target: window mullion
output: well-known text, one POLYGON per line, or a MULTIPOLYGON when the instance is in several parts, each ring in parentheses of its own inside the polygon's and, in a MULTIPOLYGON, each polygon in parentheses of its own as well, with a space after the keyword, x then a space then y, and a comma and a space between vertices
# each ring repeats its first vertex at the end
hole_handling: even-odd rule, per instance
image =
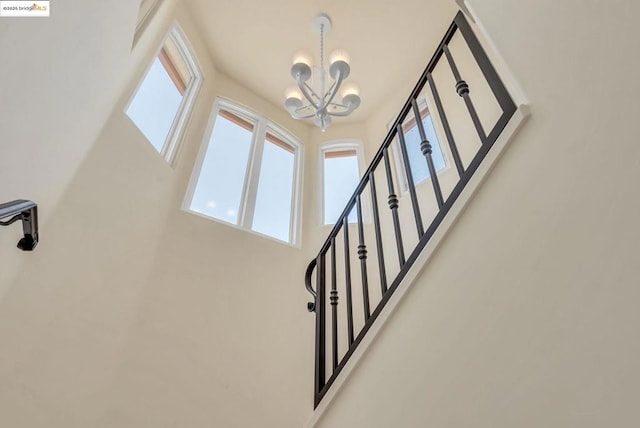
POLYGON ((244 197, 241 205, 242 209, 240 220, 241 227, 251 230, 255 211, 255 207, 257 196, 257 190, 259 181, 261 164, 267 127, 266 121, 260 118, 257 123, 254 132, 249 166, 247 170, 245 185, 244 197))

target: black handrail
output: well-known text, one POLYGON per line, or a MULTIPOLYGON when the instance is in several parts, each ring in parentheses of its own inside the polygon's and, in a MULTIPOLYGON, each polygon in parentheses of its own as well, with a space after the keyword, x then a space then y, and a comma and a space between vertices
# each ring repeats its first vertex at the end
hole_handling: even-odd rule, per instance
POLYGON ((460 11, 455 17, 433 56, 390 129, 383 142, 316 257, 309 263, 305 276, 305 285, 314 300, 308 304, 308 310, 316 313, 316 336, 314 405, 317 406, 428 242, 516 110, 516 106, 464 16, 460 11), (432 73, 444 54, 455 80, 455 91, 463 100, 481 144, 473 159, 464 167, 450 124, 432 73), (502 113, 489 132, 484 129, 470 94, 469 85, 463 78, 448 45, 458 30, 462 36, 501 109, 502 113), (442 192, 432 156, 432 147, 427 138, 417 100, 427 82, 459 177, 458 182, 445 199, 442 192), (420 150, 427 164, 438 212, 425 230, 404 136, 403 123, 412 111, 421 141, 420 150), (398 209, 400 201, 395 189, 389 158, 389 148, 394 140, 398 141, 401 170, 406 177, 408 194, 418 236, 418 242, 406 258, 398 209), (385 268, 377 191, 373 174, 382 162, 388 190, 388 203, 391 214, 395 244, 400 270, 390 282, 385 268), (376 246, 378 269, 380 277, 381 297, 377 305, 371 305, 363 214, 363 196, 368 185, 370 190, 376 246), (354 338, 353 293, 358 287, 352 288, 348 217, 354 208, 357 212, 357 256, 360 261, 364 325, 354 338), (336 285, 338 235, 343 230, 343 238, 348 348, 340 358, 338 334, 338 291, 336 285), (331 317, 331 341, 326 338, 327 316, 331 317), (327 290, 327 258, 330 264, 330 290, 327 290), (315 291, 311 285, 314 269, 316 281, 315 291), (332 309, 327 312, 327 299, 332 309), (331 365, 327 365, 327 359, 333 360, 331 365))
POLYGON ((7 203, 0 204, 0 226, 8 226, 19 220, 22 220, 23 231, 24 237, 19 240, 17 247, 24 251, 32 251, 38 243, 39 238, 37 205, 33 202, 28 200, 15 200, 7 203), (2 219, 12 217, 7 221, 1 221, 2 219))
POLYGON ((317 293, 313 289, 311 283, 312 273, 316 265, 316 259, 313 259, 309 264, 306 270, 305 275, 305 287, 314 298, 314 302, 309 302, 307 307, 309 312, 315 312, 315 300, 317 297, 317 293))

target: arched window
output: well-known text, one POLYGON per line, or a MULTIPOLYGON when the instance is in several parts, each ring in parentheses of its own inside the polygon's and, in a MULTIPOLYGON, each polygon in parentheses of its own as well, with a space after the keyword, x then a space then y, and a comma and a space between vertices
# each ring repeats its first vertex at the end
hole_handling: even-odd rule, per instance
POLYGON ((294 137, 266 118, 226 100, 218 98, 215 103, 210 125, 198 158, 185 203, 186 210, 295 245, 299 244, 299 224, 302 152, 302 146, 294 137))
POLYGON ((201 86, 203 78, 192 51, 187 42, 185 37, 176 24, 174 24, 159 49, 126 109, 126 113, 146 138, 166 160, 169 164, 173 164, 197 94, 201 86))

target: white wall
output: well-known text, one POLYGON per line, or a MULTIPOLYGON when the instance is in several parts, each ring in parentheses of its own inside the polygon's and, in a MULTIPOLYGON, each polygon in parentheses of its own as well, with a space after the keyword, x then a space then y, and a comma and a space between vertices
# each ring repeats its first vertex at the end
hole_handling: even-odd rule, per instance
MULTIPOLYGON (((0 100, 0 201, 5 202, 17 199, 32 199, 40 205, 41 224, 46 224, 71 179, 96 138, 119 94, 123 74, 128 58, 137 11, 135 2, 116 0, 101 2, 79 2, 71 0, 61 0, 52 4, 51 16, 47 18, 3 18, 0 22, 0 100)), ((0 259, 4 261, 0 274, 0 297, 6 292, 6 286, 21 264, 32 259, 31 255, 20 252, 14 247, 21 236, 20 225, 0 229, 0 259)), ((47 239, 45 231, 42 238, 47 239)))
MULTIPOLYGON (((112 387, 111 404, 107 421, 113 426, 152 427, 172 422, 178 426, 300 426, 311 403, 312 377, 301 376, 312 362, 312 342, 313 318, 307 314, 303 277, 309 255, 303 250, 260 237, 180 210, 182 200, 201 141, 200 137, 185 147, 173 178, 178 188, 168 199, 168 217, 158 243, 159 250, 148 278, 137 301, 136 318, 128 332, 119 374, 112 387)), ((215 95, 221 95, 247 105, 289 129, 304 142, 308 141, 306 127, 288 119, 284 113, 247 91, 219 72, 204 90, 206 120, 215 95)))
POLYGON ((520 2, 493 0, 471 4, 532 103, 532 116, 425 269, 317 426, 328 427, 424 427, 576 427, 635 426, 640 422, 635 409, 640 381, 637 301, 640 297, 637 257, 639 205, 635 183, 639 181, 637 130, 635 124, 637 82, 632 78, 640 72, 640 63, 630 52, 636 51, 639 39, 635 18, 640 10, 636 3, 589 1, 556 2, 552 1, 520 2))
MULTIPOLYGON (((215 96, 222 95, 245 104, 280 124, 307 143, 309 128, 289 118, 283 110, 255 96, 222 73, 217 72, 186 10, 167 1, 130 55, 129 51, 136 11, 131 10, 131 26, 120 66, 110 65, 104 74, 121 73, 118 92, 105 97, 114 110, 100 117, 91 107, 95 95, 88 87, 74 95, 96 122, 95 136, 82 134, 85 153, 73 152, 41 161, 52 171, 59 167, 69 175, 66 183, 42 173, 33 199, 43 203, 42 244, 21 266, 6 265, 17 270, 14 279, 2 280, 0 299, 0 426, 31 427, 300 426, 312 404, 312 377, 303 375, 312 364, 313 318, 306 312, 303 273, 309 256, 305 251, 265 239, 179 210, 215 96), (205 78, 175 169, 170 168, 122 111, 174 16, 179 21, 198 56, 205 78)), ((65 34, 59 21, 55 30, 72 39, 102 25, 123 28, 118 22, 93 15, 82 31, 65 34)), ((24 149, 8 146, 13 164, 24 149)), ((59 124, 60 135, 75 129, 68 123, 59 124)), ((18 231, 2 246, 12 248, 19 235, 18 231)), ((14 197, 31 196, 26 186, 14 197)), ((311 199, 305 179, 305 205, 311 199)), ((20 90, 15 93, 16 102, 24 103, 20 90)), ((60 106, 72 106, 71 102, 59 100, 60 106)), ((83 74, 94 67, 83 64, 83 74)))
MULTIPOLYGON (((43 205, 43 244, 29 256, 13 249, 20 230, 3 229, 0 312, 0 425, 21 427, 300 426, 311 408, 313 317, 304 311, 303 268, 318 247, 299 250, 217 224, 179 210, 215 94, 231 97, 272 118, 312 145, 320 141, 314 133, 216 71, 184 10, 176 11, 207 75, 176 170, 169 168, 121 111, 174 12, 170 1, 131 55, 129 51, 136 10, 119 2, 83 5, 58 0, 53 6, 60 14, 47 20, 1 20, 0 53, 18 67, 3 67, 1 73, 28 77, 34 92, 1 84, 2 99, 11 99, 16 110, 4 107, 0 116, 3 155, 0 169, 4 183, 1 200, 29 196, 43 205), (39 172, 34 179, 15 180, 21 158, 33 158, 39 172), (34 51, 40 44, 34 33, 53 43, 42 57, 8 48, 21 43, 34 51), (68 56, 79 76, 44 63, 53 54, 68 56), (41 126, 21 126, 22 110, 50 119, 41 126), (32 99, 41 92, 52 96, 32 99)), ((629 54, 637 42, 633 19, 639 6, 605 6, 596 1, 557 4, 548 0, 527 4, 495 0, 473 6, 532 101, 534 114, 406 299, 320 425, 325 426, 577 426, 634 425, 631 408, 638 384, 636 256, 638 206, 633 184, 639 180, 634 128, 625 112, 634 111, 633 85, 638 65, 629 54), (593 64, 595 51, 603 60, 593 64)), ((316 202, 313 178, 317 159, 307 156, 304 212, 311 216, 316 202)), ((316 229, 305 228, 303 245, 319 240, 316 229)), ((356 137, 363 129, 355 124, 348 134, 356 137)), ((367 127, 365 134, 383 133, 367 127)))

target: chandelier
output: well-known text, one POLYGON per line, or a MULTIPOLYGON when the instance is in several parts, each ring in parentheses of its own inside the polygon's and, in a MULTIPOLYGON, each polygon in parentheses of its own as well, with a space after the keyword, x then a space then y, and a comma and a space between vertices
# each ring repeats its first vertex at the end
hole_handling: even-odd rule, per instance
POLYGON ((324 36, 331 31, 331 19, 325 14, 320 14, 313 19, 313 28, 320 36, 320 65, 312 68, 311 60, 304 54, 295 55, 291 70, 291 74, 297 85, 287 89, 286 94, 285 107, 294 119, 307 119, 313 117, 316 125, 324 132, 331 123, 331 116, 342 117, 349 116, 360 104, 359 90, 355 84, 343 84, 344 80, 350 75, 349 57, 345 50, 336 50, 330 55, 329 68, 325 70, 324 57, 324 36), (336 97, 342 87, 339 102, 336 97))

